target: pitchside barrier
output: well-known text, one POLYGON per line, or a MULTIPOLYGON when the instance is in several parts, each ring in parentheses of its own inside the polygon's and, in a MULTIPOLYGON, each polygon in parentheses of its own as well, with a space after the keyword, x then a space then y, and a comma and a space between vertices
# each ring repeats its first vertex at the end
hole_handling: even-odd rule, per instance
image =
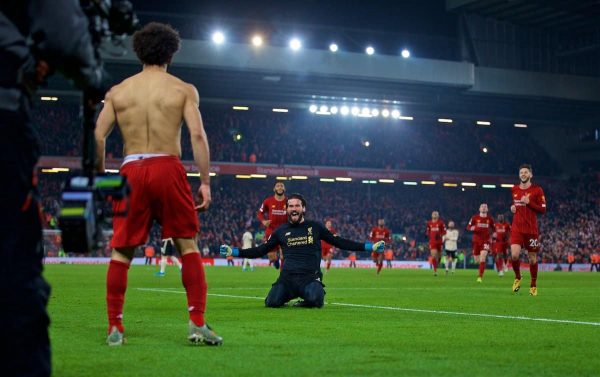
MULTIPOLYGON (((112 230, 108 230, 103 233, 106 245, 104 249, 95 254, 84 256, 61 256, 61 241, 60 230, 50 229, 44 229, 43 233, 45 264, 108 264, 110 258, 104 256, 110 255, 109 241, 112 236, 112 230)), ((391 262, 392 268, 399 269, 421 269, 426 270, 432 268, 427 261, 405 261, 395 260, 391 262)), ((227 261, 223 258, 202 257, 205 265, 218 266, 227 266, 227 261)), ((330 265, 335 268, 348 268, 350 264, 349 259, 339 260, 334 259, 330 265)), ((374 263, 370 260, 356 260, 356 268, 374 268, 374 263)), ((573 264, 573 271, 590 271, 590 264, 573 264)), ((555 263, 550 263, 546 264, 540 264, 540 271, 553 271, 557 268, 555 263)), ((268 259, 253 259, 254 266, 269 266, 268 259)), ((144 265, 145 257, 138 257, 133 259, 132 265, 144 265)), ((234 260, 234 265, 241 267, 242 259, 238 258, 234 260)), ((153 258, 152 264, 157 264, 160 256, 153 258)), ((562 270, 566 272, 568 265, 563 263, 562 270)), ((528 269, 528 264, 522 264, 522 269, 528 269)), ((320 266, 325 269, 325 264, 323 261, 320 266)), ((460 262, 457 268, 462 269, 462 265, 460 262)), ((384 261, 384 268, 386 268, 386 261, 384 261)), ((442 266, 439 271, 444 271, 442 266)), ((159 249, 155 253, 160 254, 159 249)), ((171 264, 170 259, 167 263, 171 264)))
MULTIPOLYGON (((110 258, 106 257, 47 257, 43 260, 45 264, 109 264, 110 258)), ((392 261, 392 268, 399 269, 420 269, 425 270, 430 269, 429 263, 425 261, 392 261)), ((213 266, 227 266, 227 261, 223 258, 217 258, 203 257, 203 264, 213 266)), ((347 260, 332 260, 331 268, 349 268, 350 262, 347 260)), ((374 262, 367 260, 356 260, 356 268, 374 268, 374 262)), ((583 272, 590 271, 590 264, 573 264, 573 271, 583 272)), ((269 266, 269 259, 253 259, 254 267, 265 267, 269 266)), ((556 264, 540 264, 540 271, 555 271, 556 264)), ((145 261, 145 257, 137 257, 132 260, 132 265, 144 265, 145 261)), ((234 259, 234 267, 242 267, 242 259, 234 259)), ((157 265, 160 258, 153 258, 153 264, 157 265)), ((522 263, 522 269, 527 270, 529 265, 522 263)), ((562 271, 566 271, 568 266, 562 264, 562 271)), ((325 264, 323 261, 320 266, 325 269, 325 264)), ((383 268, 387 268, 385 262, 383 268)), ((443 267, 439 270, 443 273, 443 267)))

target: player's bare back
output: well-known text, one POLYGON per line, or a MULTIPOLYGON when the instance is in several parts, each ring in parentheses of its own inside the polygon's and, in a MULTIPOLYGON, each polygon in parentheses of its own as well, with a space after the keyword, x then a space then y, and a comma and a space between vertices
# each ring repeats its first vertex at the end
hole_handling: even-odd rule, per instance
POLYGON ((162 153, 181 157, 181 149, 180 140, 182 123, 186 101, 193 101, 197 104, 197 92, 193 86, 159 69, 146 69, 113 87, 110 92, 110 97, 116 116, 116 120, 123 137, 125 155, 149 153, 162 153))

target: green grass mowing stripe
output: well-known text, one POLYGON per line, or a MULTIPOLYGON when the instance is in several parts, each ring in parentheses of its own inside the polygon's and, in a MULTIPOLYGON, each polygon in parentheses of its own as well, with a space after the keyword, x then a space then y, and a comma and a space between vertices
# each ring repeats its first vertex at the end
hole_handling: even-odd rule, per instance
MULTIPOLYGON (((462 316, 479 317, 505 319, 515 320, 534 321, 569 324, 600 326, 600 322, 593 322, 569 320, 542 318, 519 316, 500 315, 496 314, 473 313, 438 310, 393 307, 387 306, 370 305, 360 304, 344 303, 328 302, 325 304, 339 306, 360 308, 389 310, 398 311, 422 313, 439 314, 462 316)), ((210 293, 208 296, 260 300, 264 299, 263 297, 220 294, 210 293)), ((147 291, 185 294, 185 292, 173 290, 148 288, 137 288, 138 290, 147 291)))

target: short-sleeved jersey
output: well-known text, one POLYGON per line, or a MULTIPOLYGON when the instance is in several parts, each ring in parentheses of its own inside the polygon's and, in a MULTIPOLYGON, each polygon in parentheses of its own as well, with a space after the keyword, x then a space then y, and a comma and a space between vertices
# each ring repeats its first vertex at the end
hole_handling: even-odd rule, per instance
POLYGON ((369 234, 369 240, 374 243, 382 240, 389 244, 391 241, 391 233, 389 229, 385 227, 374 226, 371 230, 369 234))
POLYGON ((429 239, 430 244, 442 244, 442 236, 446 234, 446 230, 444 222, 439 219, 437 221, 429 220, 427 223, 426 234, 429 239))
POLYGON ((275 198, 275 196, 270 196, 264 200, 262 204, 257 213, 257 217, 261 222, 265 220, 269 220, 271 221, 267 229, 271 233, 280 226, 288 222, 288 219, 286 209, 287 197, 280 201, 275 198))
MULTIPOLYGON (((324 251, 331 252, 333 248, 333 245, 325 241, 321 240, 321 247, 322 251, 324 251)), ((337 231, 336 233, 335 229, 331 228, 330 231, 334 236, 337 236, 337 231)))
POLYGON ((508 242, 510 231, 510 224, 507 222, 496 222, 494 225, 493 240, 492 238, 493 244, 497 244, 506 245, 508 242))
POLYGON ((484 217, 478 214, 471 217, 466 229, 474 233, 473 238, 473 243, 489 243, 491 238, 492 233, 494 228, 494 222, 492 218, 488 216, 484 217))
POLYGON ((532 184, 528 189, 521 189, 518 184, 512 187, 512 197, 513 203, 516 207, 516 212, 513 216, 511 231, 525 234, 538 235, 539 233, 537 218, 537 214, 544 214, 546 211, 546 201, 543 190, 540 186, 532 184), (521 199, 525 196, 529 196, 529 204, 525 204, 521 199))

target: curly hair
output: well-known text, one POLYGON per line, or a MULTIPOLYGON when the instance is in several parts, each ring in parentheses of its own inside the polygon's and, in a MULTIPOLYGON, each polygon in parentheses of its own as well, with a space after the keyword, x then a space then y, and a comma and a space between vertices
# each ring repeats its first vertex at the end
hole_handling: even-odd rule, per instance
POLYGON ((156 22, 150 22, 141 29, 136 32, 133 36, 133 48, 139 60, 146 65, 157 65, 161 66, 166 64, 170 64, 173 56, 179 49, 181 40, 178 31, 172 28, 170 25, 156 22))

